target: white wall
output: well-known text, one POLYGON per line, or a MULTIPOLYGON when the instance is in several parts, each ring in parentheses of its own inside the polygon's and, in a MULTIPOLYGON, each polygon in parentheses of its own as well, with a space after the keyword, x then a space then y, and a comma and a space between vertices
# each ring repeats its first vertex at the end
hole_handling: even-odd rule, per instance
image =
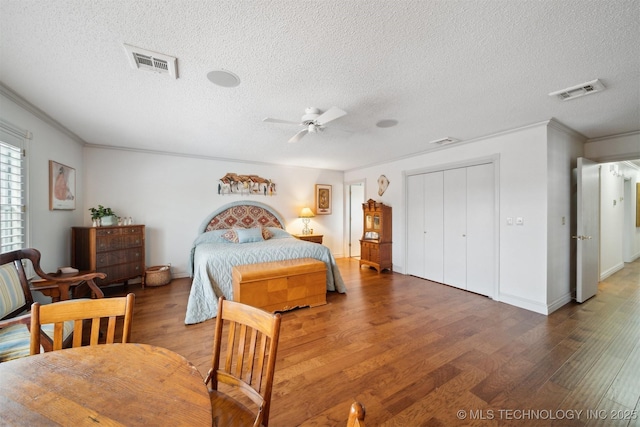
POLYGON ((499 181, 499 283, 500 293, 496 299, 541 313, 547 313, 547 223, 548 219, 547 184, 547 122, 528 127, 496 135, 455 146, 450 146, 445 149, 370 167, 352 170, 345 172, 345 182, 354 181, 363 177, 366 179, 366 197, 390 205, 393 209, 393 255, 394 271, 404 273, 406 242, 405 186, 402 172, 436 168, 462 162, 471 162, 475 159, 485 159, 490 156, 498 155, 499 181), (390 179, 389 187, 382 197, 378 196, 376 180, 382 173, 390 179), (506 217, 524 217, 524 226, 506 226, 506 217))
POLYGON ((573 289, 575 292, 576 246, 576 241, 571 237, 576 228, 576 194, 574 172, 577 165, 577 158, 583 155, 584 137, 552 120, 548 126, 547 156, 548 166, 547 170, 548 214, 547 237, 548 241, 547 266, 547 304, 551 313, 571 300, 573 289))
POLYGON ((625 134, 589 140, 585 145, 584 150, 584 156, 589 159, 601 162, 605 162, 640 159, 640 131, 636 131, 625 134))
POLYGON ((292 233, 300 233, 303 226, 298 214, 304 206, 314 207, 314 184, 332 184, 333 214, 317 216, 311 220, 310 227, 314 229, 314 234, 324 234, 323 243, 330 248, 335 257, 341 257, 343 248, 343 218, 344 204, 342 172, 206 159, 91 147, 85 147, 86 183, 86 196, 82 207, 83 215, 78 224, 90 225, 89 208, 101 204, 112 208, 120 216, 131 216, 137 224, 146 224, 146 257, 148 266, 171 263, 174 277, 186 276, 188 258, 193 240, 202 221, 215 209, 230 202, 247 199, 263 202, 273 207, 284 217, 287 230, 292 233), (277 186, 277 196, 257 196, 221 195, 217 193, 218 180, 227 173, 254 174, 273 180, 277 186))
POLYGON ((38 117, 30 111, 22 107, 20 103, 2 93, 0 97, 0 117, 13 125, 32 133, 33 137, 27 144, 27 207, 30 220, 27 225, 28 235, 28 246, 37 248, 42 254, 42 266, 45 271, 55 271, 58 267, 69 265, 71 257, 70 253, 71 227, 82 223, 83 213, 83 198, 84 190, 83 179, 84 171, 82 146, 77 140, 53 124, 38 117), (76 169, 76 209, 69 211, 49 211, 49 160, 53 160, 76 169))

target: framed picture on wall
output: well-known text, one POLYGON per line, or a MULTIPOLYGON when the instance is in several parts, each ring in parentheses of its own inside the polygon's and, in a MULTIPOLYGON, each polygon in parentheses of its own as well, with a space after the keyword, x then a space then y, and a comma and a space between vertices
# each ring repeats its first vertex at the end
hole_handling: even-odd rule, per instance
POLYGON ((315 186, 315 215, 327 215, 332 213, 332 189, 331 185, 317 184, 315 186))
POLYGON ((76 207, 75 197, 76 187, 76 173, 75 169, 52 160, 49 160, 49 210, 74 210, 76 207))

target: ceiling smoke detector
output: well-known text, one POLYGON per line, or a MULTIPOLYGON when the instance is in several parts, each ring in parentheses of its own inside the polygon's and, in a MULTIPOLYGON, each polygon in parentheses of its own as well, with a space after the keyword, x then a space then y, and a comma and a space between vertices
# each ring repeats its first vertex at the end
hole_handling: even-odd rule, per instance
POLYGON ((131 67, 136 69, 155 72, 161 74, 165 74, 177 79, 177 58, 150 51, 126 44, 124 45, 131 67))
POLYGON ((454 138, 449 137, 446 137, 438 139, 428 142, 431 144, 445 145, 457 142, 459 142, 459 140, 454 138))
POLYGON ((550 96, 556 96, 564 101, 577 98, 583 96, 603 91, 605 88, 603 84, 597 79, 592 81, 581 84, 547 94, 550 96))

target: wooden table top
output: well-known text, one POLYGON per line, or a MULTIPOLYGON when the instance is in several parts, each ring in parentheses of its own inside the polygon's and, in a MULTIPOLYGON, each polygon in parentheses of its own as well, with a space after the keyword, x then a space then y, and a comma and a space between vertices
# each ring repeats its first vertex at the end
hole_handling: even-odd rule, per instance
POLYGON ((86 425, 125 426, 212 426, 212 413, 207 388, 199 371, 182 356, 164 348, 141 344, 111 344, 109 345, 87 346, 50 352, 0 363, 0 415, 2 425, 66 425, 81 426, 86 425))

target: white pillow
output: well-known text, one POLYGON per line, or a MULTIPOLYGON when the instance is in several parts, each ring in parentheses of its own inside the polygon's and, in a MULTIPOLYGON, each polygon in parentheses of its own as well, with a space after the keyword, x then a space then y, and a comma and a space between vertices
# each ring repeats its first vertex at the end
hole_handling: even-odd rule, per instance
POLYGON ((234 230, 238 237, 238 243, 244 243, 264 241, 261 228, 255 228, 243 229, 239 228, 234 230))

